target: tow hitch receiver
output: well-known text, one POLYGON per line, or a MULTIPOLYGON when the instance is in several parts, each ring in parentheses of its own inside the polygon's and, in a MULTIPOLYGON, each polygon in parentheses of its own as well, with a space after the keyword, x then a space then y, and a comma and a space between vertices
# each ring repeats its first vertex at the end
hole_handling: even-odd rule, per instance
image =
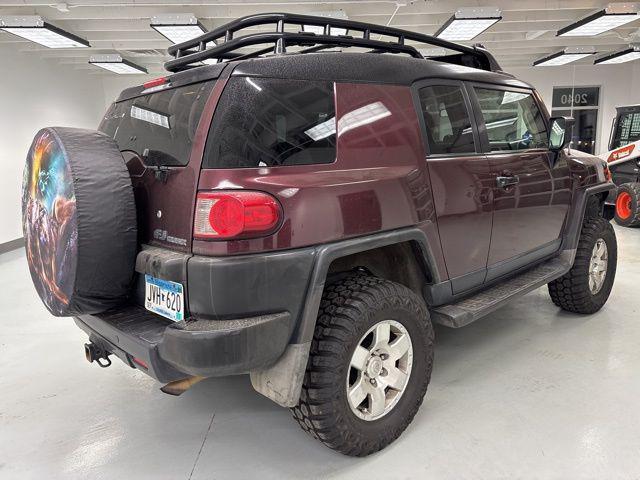
POLYGON ((93 343, 89 343, 84 345, 85 353, 85 357, 89 363, 96 362, 100 367, 105 368, 110 366, 112 362, 109 358, 110 353, 101 347, 93 343))

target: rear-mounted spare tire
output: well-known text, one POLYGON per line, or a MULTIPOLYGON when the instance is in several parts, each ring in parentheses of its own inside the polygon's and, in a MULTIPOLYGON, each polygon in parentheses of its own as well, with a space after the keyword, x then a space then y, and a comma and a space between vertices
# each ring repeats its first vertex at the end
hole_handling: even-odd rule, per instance
POLYGON ((134 268, 137 245, 136 210, 131 180, 122 156, 115 142, 109 137, 99 132, 90 130, 54 127, 42 129, 36 134, 28 154, 24 171, 22 199, 22 218, 28 264, 36 290, 48 310, 55 316, 67 316, 102 312, 122 303, 129 294, 134 268))

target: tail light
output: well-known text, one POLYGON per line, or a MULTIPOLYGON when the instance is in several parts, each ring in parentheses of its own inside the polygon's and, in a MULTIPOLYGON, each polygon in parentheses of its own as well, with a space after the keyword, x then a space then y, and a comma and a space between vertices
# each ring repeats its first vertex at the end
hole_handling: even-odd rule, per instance
POLYGON ((282 211, 280 205, 276 199, 270 195, 262 192, 248 191, 216 191, 214 192, 199 192, 197 196, 194 224, 194 238, 201 239, 227 239, 256 237, 272 233, 280 223, 282 216, 282 211))
POLYGON ((143 83, 143 89, 147 89, 163 85, 167 82, 167 78, 165 77, 160 77, 143 83))

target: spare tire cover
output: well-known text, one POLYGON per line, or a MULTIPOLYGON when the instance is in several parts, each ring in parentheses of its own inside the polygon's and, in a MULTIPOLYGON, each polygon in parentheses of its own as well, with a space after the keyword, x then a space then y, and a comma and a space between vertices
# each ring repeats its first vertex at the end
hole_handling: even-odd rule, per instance
POLYGON ((36 134, 28 154, 23 179, 22 206, 22 219, 28 265, 36 290, 49 311, 55 316, 64 316, 97 313, 121 304, 128 295, 134 270, 137 241, 136 212, 132 184, 122 156, 115 142, 103 133, 83 129, 54 127, 42 129, 36 134))

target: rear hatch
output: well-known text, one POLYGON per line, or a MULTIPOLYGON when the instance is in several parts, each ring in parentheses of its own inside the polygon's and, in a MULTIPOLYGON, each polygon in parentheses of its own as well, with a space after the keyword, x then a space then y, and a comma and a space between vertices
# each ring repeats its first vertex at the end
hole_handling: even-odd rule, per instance
POLYGON ((99 130, 114 138, 123 154, 132 179, 135 194, 141 243, 187 253, 191 251, 193 212, 201 161, 214 101, 211 97, 216 80, 210 80, 179 86, 160 80, 163 84, 143 89, 139 88, 125 91, 109 109, 100 125, 99 130))

